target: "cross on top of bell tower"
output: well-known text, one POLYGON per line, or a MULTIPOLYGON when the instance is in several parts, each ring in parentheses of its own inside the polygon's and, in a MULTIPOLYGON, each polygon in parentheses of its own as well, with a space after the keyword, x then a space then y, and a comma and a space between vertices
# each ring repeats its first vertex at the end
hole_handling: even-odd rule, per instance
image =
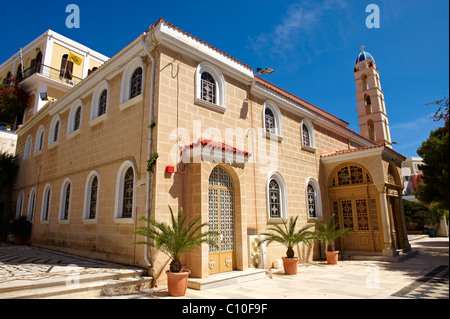
POLYGON ((363 44, 360 48, 361 51, 364 52, 365 47, 363 44))

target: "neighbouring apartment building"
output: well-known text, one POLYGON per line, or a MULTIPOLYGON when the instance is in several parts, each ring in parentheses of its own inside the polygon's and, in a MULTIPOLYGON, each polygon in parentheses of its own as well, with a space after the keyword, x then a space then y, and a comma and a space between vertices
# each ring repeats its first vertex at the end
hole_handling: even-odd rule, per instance
POLYGON ((418 190, 418 184, 423 182, 423 175, 421 167, 424 163, 422 158, 418 157, 409 157, 402 163, 402 171, 404 182, 403 194, 407 196, 404 199, 415 200, 415 197, 412 192, 418 190))
MULTIPOLYGON (((167 256, 149 246, 130 244, 143 239, 134 234, 137 228, 145 225, 142 216, 166 222, 170 221, 169 204, 176 212, 181 206, 189 218, 198 217, 219 233, 218 248, 203 246, 188 253, 182 261, 195 277, 203 278, 215 273, 260 266, 268 268, 285 254, 285 248, 275 245, 259 248, 252 243, 273 223, 281 223, 292 216, 299 216, 299 228, 311 223, 315 219, 328 220, 334 213, 343 226, 356 230, 335 243, 340 250, 395 256, 399 249, 409 250, 402 204, 402 163, 406 158, 392 149, 387 113, 375 59, 362 49, 354 65, 360 133, 350 130, 346 122, 263 79, 251 67, 161 19, 105 63, 98 60, 98 69, 74 86, 25 116, 23 126, 18 129, 17 153, 20 159, 20 169, 13 187, 16 216, 25 215, 33 222, 32 244, 83 256, 148 267, 159 281, 167 262, 167 256)), ((320 246, 310 249, 302 245, 297 252, 302 262, 320 258, 320 246)), ((85 75, 92 65, 83 68, 85 75)))

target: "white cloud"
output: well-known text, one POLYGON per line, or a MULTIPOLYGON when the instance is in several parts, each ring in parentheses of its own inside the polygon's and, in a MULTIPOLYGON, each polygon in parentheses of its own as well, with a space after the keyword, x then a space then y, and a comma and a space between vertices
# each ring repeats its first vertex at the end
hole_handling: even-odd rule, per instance
MULTIPOLYGON (((249 39, 249 43, 251 48, 256 54, 263 55, 269 54, 275 57, 287 57, 294 53, 307 59, 311 50, 318 50, 312 47, 311 42, 316 42, 318 37, 317 32, 320 32, 327 21, 324 19, 327 14, 334 10, 343 9, 347 6, 343 0, 333 0, 311 1, 301 0, 288 7, 285 14, 278 23, 272 26, 269 30, 249 39)), ((334 25, 337 30, 342 29, 340 25, 334 25)))

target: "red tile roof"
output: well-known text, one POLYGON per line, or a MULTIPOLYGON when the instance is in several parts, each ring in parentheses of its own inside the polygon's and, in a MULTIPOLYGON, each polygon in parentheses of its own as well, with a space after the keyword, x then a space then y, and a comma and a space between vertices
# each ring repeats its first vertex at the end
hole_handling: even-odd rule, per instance
MULTIPOLYGON (((325 153, 321 154, 320 157, 323 158, 328 157, 345 154, 357 152, 377 148, 384 147, 387 145, 384 143, 380 144, 374 145, 373 146, 363 147, 351 149, 342 150, 325 153)), ((388 148, 389 150, 398 155, 405 158, 405 159, 407 158, 403 155, 390 148, 388 148)))
POLYGON ((249 152, 240 150, 234 147, 229 145, 222 142, 217 142, 212 140, 201 138, 195 143, 193 143, 187 146, 185 146, 183 150, 190 149, 192 149, 201 145, 201 147, 207 147, 212 149, 213 148, 222 150, 223 152, 232 153, 238 155, 240 155, 246 157, 250 157, 251 155, 249 152))

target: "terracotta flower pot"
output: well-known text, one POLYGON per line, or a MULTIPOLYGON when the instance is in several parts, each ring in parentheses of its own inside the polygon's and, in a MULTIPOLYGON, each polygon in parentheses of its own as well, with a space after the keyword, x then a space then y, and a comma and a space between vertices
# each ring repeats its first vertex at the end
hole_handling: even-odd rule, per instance
POLYGON ((289 275, 293 275, 297 274, 298 266, 298 257, 290 258, 283 257, 283 265, 285 273, 285 274, 289 275))
POLYGON ((15 245, 22 245, 24 241, 23 237, 21 236, 14 236, 14 241, 15 245))
POLYGON ((188 278, 190 274, 190 270, 186 270, 182 269, 180 273, 175 273, 168 271, 166 272, 168 281, 168 291, 170 296, 178 297, 180 296, 184 296, 186 292, 188 282, 188 278))
POLYGON ((339 251, 326 251, 326 255, 327 263, 330 264, 337 264, 338 262, 339 251))

